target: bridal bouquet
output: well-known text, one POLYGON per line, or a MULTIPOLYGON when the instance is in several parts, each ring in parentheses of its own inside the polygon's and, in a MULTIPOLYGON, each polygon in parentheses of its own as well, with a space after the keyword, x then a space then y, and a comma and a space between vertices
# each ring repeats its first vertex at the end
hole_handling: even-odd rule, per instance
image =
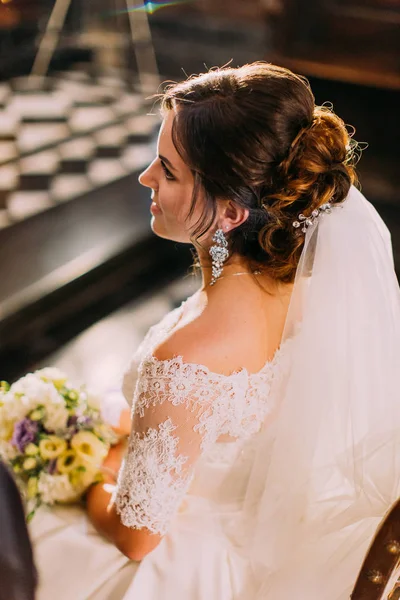
POLYGON ((101 418, 99 401, 82 387, 78 389, 69 383, 64 373, 54 368, 46 368, 26 375, 10 386, 7 382, 0 382, 0 457, 10 465, 27 503, 28 519, 32 518, 36 510, 41 504, 72 503, 79 500, 92 483, 101 480, 101 465, 110 447, 117 439, 113 431, 101 418))

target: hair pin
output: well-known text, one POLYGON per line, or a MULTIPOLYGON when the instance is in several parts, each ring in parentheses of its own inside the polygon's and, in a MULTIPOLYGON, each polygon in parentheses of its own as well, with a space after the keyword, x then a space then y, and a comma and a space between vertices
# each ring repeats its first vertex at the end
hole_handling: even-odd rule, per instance
POLYGON ((293 226, 296 230, 301 227, 301 232, 306 233, 308 228, 314 224, 322 212, 323 213, 330 214, 332 211, 332 205, 329 203, 325 203, 318 208, 314 210, 308 218, 302 213, 298 215, 298 220, 293 222, 293 226))

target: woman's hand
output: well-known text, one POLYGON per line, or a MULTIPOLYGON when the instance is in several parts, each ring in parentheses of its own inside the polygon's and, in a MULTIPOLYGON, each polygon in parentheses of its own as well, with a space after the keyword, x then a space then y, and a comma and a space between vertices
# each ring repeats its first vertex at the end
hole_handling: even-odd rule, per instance
POLYGON ((91 486, 86 495, 86 506, 89 518, 95 526, 97 530, 110 539, 112 536, 112 530, 115 524, 111 521, 115 519, 110 519, 109 505, 111 498, 112 486, 116 485, 119 470, 126 450, 127 444, 126 439, 111 447, 103 463, 104 470, 101 469, 103 477, 102 481, 91 486))

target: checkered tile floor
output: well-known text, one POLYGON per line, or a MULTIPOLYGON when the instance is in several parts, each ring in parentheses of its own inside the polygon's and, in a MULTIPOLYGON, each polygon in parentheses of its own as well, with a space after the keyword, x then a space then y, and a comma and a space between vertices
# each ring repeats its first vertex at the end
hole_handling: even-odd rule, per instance
POLYGON ((46 79, 45 91, 30 85, 27 77, 0 83, 0 228, 6 226, 117 179, 145 166, 153 157, 153 134, 160 121, 156 111, 152 111, 153 101, 147 101, 130 87, 122 78, 116 75, 94 78, 84 71, 74 70, 52 75, 46 79))

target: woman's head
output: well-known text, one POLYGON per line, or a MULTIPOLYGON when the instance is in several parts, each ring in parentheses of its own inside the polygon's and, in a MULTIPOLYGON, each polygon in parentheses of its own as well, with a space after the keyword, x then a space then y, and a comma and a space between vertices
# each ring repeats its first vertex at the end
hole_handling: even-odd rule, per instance
POLYGON ((207 248, 216 229, 220 227, 227 232, 230 253, 241 257, 252 265, 262 266, 274 279, 285 282, 293 281, 305 236, 292 225, 299 213, 310 214, 314 209, 329 201, 335 203, 343 201, 355 177, 349 136, 342 121, 327 108, 315 106, 314 98, 307 81, 286 69, 263 63, 255 63, 244 67, 218 69, 169 87, 162 96, 162 109, 164 120, 159 139, 159 153, 164 159, 156 159, 141 177, 142 183, 154 189, 153 230, 161 236, 184 242, 193 241, 197 247, 207 248))
POLYGON ((5 466, 0 461, 0 586, 0 600, 34 600, 37 581, 37 577, 30 540, 26 524, 22 501, 18 490, 13 478, 5 466))

